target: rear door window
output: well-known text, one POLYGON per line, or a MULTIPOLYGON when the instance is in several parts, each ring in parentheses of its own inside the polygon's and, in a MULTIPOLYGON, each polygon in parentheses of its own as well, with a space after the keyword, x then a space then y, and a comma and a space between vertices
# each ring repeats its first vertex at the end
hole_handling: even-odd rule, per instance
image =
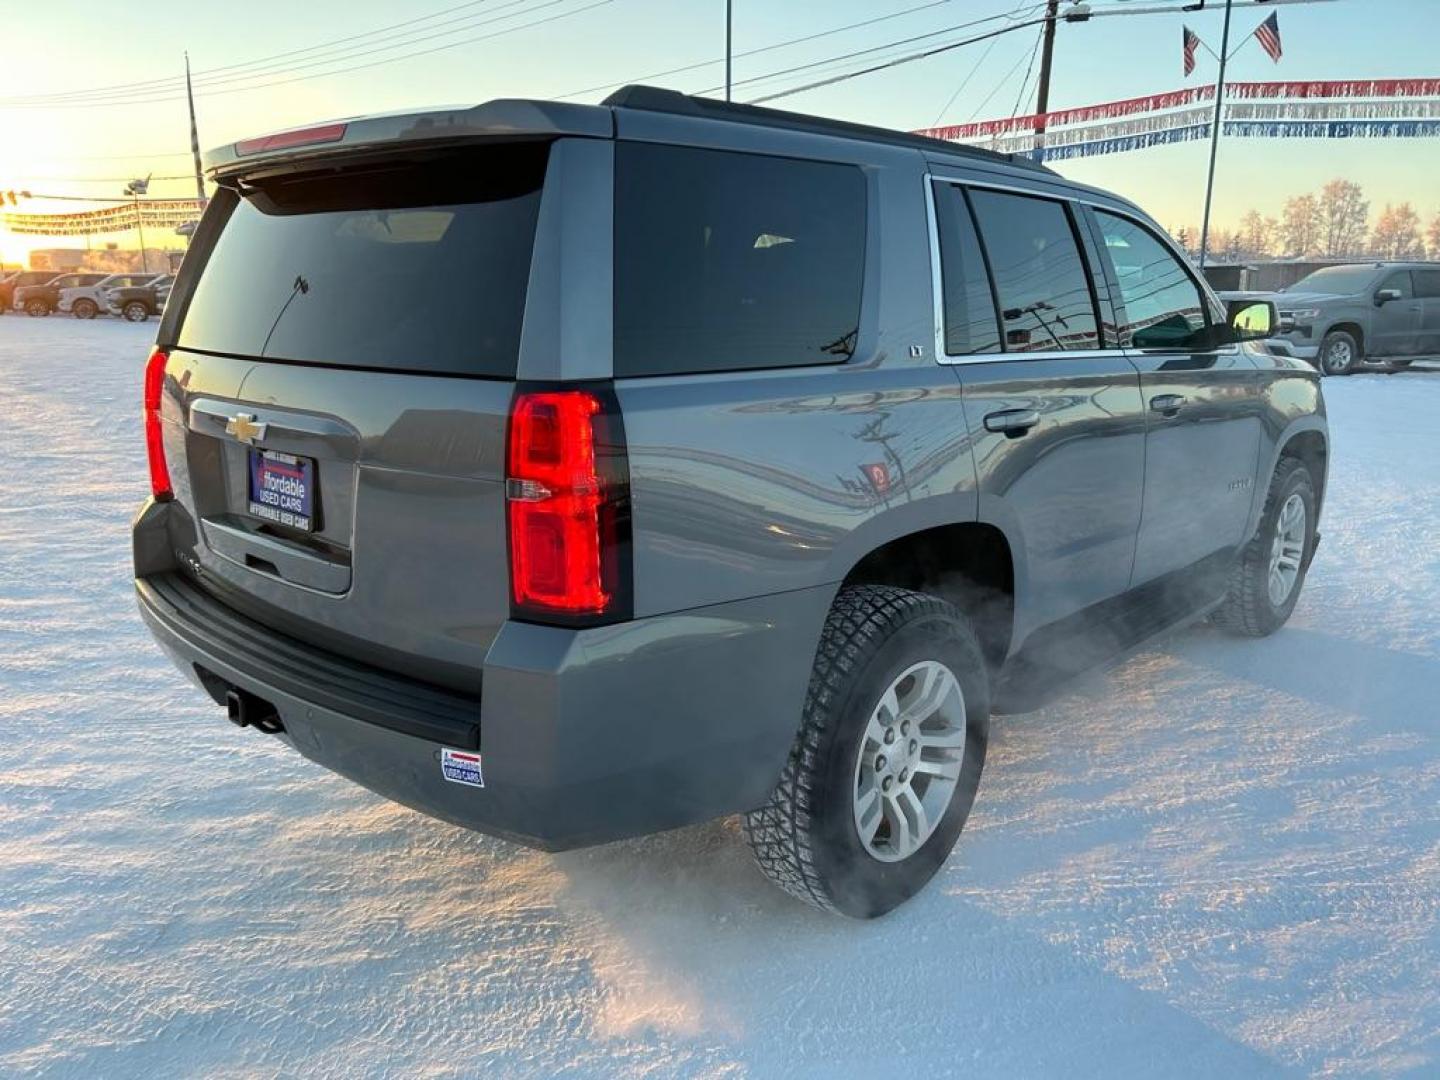
POLYGON ((865 246, 866 186, 862 172, 855 166, 730 152, 622 142, 616 148, 614 364, 616 376, 676 374, 843 362, 853 354, 859 322, 865 246))
POLYGON ((998 315, 975 225, 963 191, 953 184, 938 184, 935 190, 937 226, 940 252, 944 316, 945 350, 948 355, 971 355, 1001 351, 998 315))
POLYGON ((970 195, 998 296, 1005 351, 1063 351, 1099 348, 1098 323, 1090 282, 1069 211, 1063 203, 1054 200, 975 188, 970 195))
POLYGON ((217 212, 227 215, 188 302, 178 336, 179 346, 209 352, 344 366, 514 378, 547 150, 542 144, 517 145, 435 157, 421 162, 272 180, 240 194, 222 189, 217 212))
POLYGON ((1412 271, 1416 298, 1440 299, 1440 268, 1434 269, 1417 269, 1412 271))

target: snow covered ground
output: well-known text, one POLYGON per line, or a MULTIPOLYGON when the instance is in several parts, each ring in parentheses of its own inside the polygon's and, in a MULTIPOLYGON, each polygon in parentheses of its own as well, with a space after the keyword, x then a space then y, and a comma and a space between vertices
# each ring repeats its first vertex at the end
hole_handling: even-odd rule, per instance
POLYGON ((0 330, 0 1074, 125 1075, 903 1075, 1229 1076, 1286 1073, 1438 1074, 1440 1060, 1440 371, 1327 381, 1336 461, 1319 557, 1290 627, 1258 644, 1192 629, 1036 714, 997 720, 978 806, 956 853, 923 897, 873 925, 822 916, 772 890, 751 866, 732 821, 559 857, 530 852, 425 819, 321 771, 275 741, 233 729, 153 648, 131 601, 127 524, 145 485, 139 421, 140 367, 155 325, 2 317, 0 330))

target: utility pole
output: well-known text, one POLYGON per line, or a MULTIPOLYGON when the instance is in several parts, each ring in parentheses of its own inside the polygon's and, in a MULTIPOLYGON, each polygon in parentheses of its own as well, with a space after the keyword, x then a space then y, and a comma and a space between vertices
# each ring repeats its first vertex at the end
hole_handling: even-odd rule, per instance
POLYGON ((140 270, 142 274, 148 271, 142 218, 138 194, 133 195, 133 202, 136 225, 139 235, 139 243, 142 266, 140 270))
POLYGON ((191 78, 188 49, 185 53, 185 66, 192 154, 197 193, 197 198, 203 202, 206 198, 203 178, 197 126, 191 78))
POLYGON ((1225 9, 1221 48, 1219 52, 1219 67, 1216 87, 1209 162, 1199 255, 1199 266, 1202 271, 1206 265, 1209 229, 1216 160, 1221 131, 1221 121, 1228 51, 1228 39, 1230 28, 1233 0, 1225 0, 1225 9))
POLYGON ((727 103, 731 101, 732 69, 733 4, 733 0, 726 0, 726 27, 725 50, 725 99, 727 103))
POLYGON ((1050 84, 1055 34, 1060 0, 1048 0, 1044 19, 1042 50, 1036 106, 1036 111, 1039 116, 1035 125, 1035 160, 1043 161, 1046 124, 1044 116, 1048 110, 1050 84))
POLYGON ((139 197, 143 194, 148 194, 148 187, 151 177, 147 175, 145 179, 132 180, 126 185, 125 194, 131 197, 135 216, 136 227, 138 231, 142 266, 142 273, 148 272, 148 267, 143 229, 143 217, 139 201, 139 197))

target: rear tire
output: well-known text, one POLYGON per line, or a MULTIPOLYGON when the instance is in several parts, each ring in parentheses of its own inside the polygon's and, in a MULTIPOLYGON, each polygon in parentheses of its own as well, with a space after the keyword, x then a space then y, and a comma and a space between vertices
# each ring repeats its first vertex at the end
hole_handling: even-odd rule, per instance
POLYGON ((1259 527, 1233 568, 1226 597, 1211 619, 1221 629, 1235 636, 1262 637, 1274 633, 1289 619, 1300 594, 1314 548, 1316 505, 1314 484, 1307 466, 1296 457, 1281 458, 1269 488, 1259 527), (1296 527, 1294 514, 1303 512, 1303 518, 1296 527))
POLYGON ((79 299, 72 304, 72 314, 74 318, 87 320, 94 319, 98 313, 98 307, 94 301, 87 299, 79 299))
POLYGON ((125 321, 136 322, 147 321, 150 316, 149 308, 143 303, 139 301, 132 301, 125 304, 121 311, 125 321))
POLYGON ((1320 371, 1326 376, 1337 376, 1348 375, 1362 363, 1363 355, 1355 338, 1349 332, 1336 330, 1325 335, 1321 344, 1318 358, 1320 371))
POLYGON ((825 623, 796 739, 776 787, 766 804, 744 816, 744 832, 761 870, 779 887, 813 906, 859 918, 881 916, 917 893, 940 868, 956 843, 978 790, 988 737, 990 682, 980 646, 966 618, 951 605, 934 596, 888 586, 845 587, 835 601, 825 623))

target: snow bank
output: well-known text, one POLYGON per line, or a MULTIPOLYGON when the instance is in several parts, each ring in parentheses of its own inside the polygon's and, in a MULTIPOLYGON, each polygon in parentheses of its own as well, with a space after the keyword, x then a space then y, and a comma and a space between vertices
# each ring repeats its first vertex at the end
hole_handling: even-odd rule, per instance
POLYGON ((1290 628, 1264 643, 1240 643, 1197 629, 1084 686, 1041 713, 996 722, 981 798, 957 853, 923 897, 875 925, 835 920, 794 904, 759 879, 730 822, 553 858, 426 820, 325 773, 273 741, 234 729, 153 648, 130 599, 127 528, 146 481, 138 409, 140 366, 156 324, 0 319, 0 1069, 81 1075, 309 1073, 319 1075, 896 1075, 903 1068, 999 1075, 1214 1076, 1289 1071, 1435 1074, 1440 1048, 1440 497, 1440 373, 1328 381, 1336 460, 1320 555, 1290 628))

